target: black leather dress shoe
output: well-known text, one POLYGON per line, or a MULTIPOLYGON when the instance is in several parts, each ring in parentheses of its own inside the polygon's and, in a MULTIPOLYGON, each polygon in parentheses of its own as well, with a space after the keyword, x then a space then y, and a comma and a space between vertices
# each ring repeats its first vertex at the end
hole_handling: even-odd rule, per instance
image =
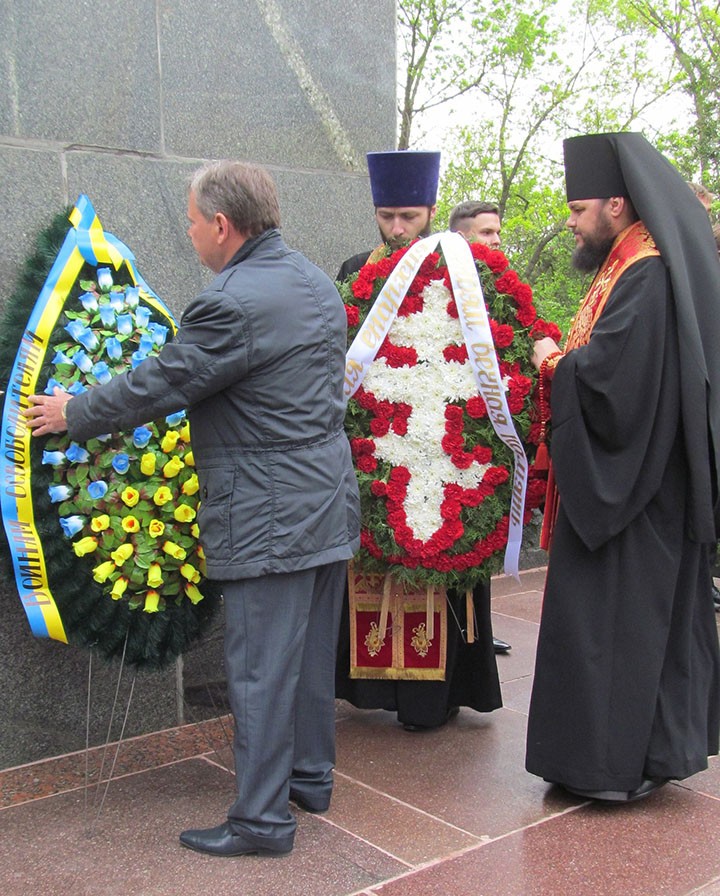
POLYGON ((300 809, 309 813, 317 814, 326 812, 329 808, 330 802, 330 798, 321 799, 308 797, 300 794, 291 787, 289 795, 290 800, 300 809))
POLYGON ((293 837, 288 837, 275 839, 265 838, 254 838, 248 834, 234 832, 229 823, 225 822, 215 828, 188 830, 181 833, 179 838, 182 845, 199 852, 220 856, 235 856, 248 855, 271 856, 277 857, 288 854, 292 850, 293 842, 293 837))
POLYGON ((504 641, 497 638, 493 637, 493 646, 495 654, 504 654, 510 651, 511 645, 504 641))

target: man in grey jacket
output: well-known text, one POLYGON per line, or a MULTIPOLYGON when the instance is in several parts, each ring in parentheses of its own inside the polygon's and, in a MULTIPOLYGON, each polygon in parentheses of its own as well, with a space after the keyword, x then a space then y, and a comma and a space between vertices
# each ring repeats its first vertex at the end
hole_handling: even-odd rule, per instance
POLYGON ((202 498, 198 518, 209 578, 221 581, 225 607, 225 659, 230 703, 235 719, 234 751, 238 794, 225 822, 215 828, 182 832, 181 844, 214 855, 283 854, 292 850, 296 825, 288 800, 309 811, 325 811, 330 801, 334 760, 334 680, 335 646, 348 560, 359 546, 359 498, 344 427, 343 389, 346 318, 337 290, 326 274, 284 244, 279 232, 279 209, 275 184, 262 168, 233 161, 205 165, 192 178, 188 200, 189 234, 200 261, 218 275, 186 308, 176 339, 132 371, 74 398, 57 388, 52 396, 33 396, 26 414, 35 436, 67 430, 73 439, 84 440, 104 432, 125 430, 187 407, 202 498))

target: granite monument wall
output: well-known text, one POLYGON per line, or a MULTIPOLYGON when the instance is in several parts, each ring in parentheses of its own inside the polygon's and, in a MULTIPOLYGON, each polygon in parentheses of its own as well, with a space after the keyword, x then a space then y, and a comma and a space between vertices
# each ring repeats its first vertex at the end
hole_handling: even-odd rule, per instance
MULTIPOLYGON (((334 276, 341 260, 377 242, 365 162, 366 151, 393 148, 395 135, 395 4, 390 0, 365 0, 341 6, 327 0, 218 0, 212 4, 175 0, 0 0, 0 304, 7 302, 20 267, 41 231, 57 212, 87 193, 105 229, 127 244, 135 255, 139 272, 178 317, 188 300, 209 281, 211 274, 199 266, 186 234, 186 180, 203 160, 230 157, 266 164, 278 183, 285 239, 334 276)), ((123 674, 118 688, 119 664, 107 664, 87 651, 33 638, 11 581, 2 581, 0 593, 0 769, 117 738, 124 724, 124 737, 192 721, 183 693, 222 678, 220 620, 206 639, 175 665, 161 673, 123 674)), ((199 704, 199 715, 212 710, 199 704)))

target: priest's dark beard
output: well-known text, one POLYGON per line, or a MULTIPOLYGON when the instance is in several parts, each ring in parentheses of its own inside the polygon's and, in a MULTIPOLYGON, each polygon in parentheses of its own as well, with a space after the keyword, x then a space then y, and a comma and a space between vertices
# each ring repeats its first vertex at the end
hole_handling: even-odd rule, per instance
POLYGON ((589 273, 594 271, 599 268, 608 255, 614 242, 614 237, 600 239, 593 237, 586 237, 582 245, 575 248, 572 255, 572 263, 574 268, 583 273, 589 273))
MULTIPOLYGON (((387 242, 391 249, 394 251, 407 245, 412 241, 401 237, 397 239, 393 238, 386 240, 381 230, 379 228, 380 235, 382 242, 387 242)), ((429 219, 427 225, 412 239, 419 239, 429 236, 431 232, 432 221, 429 219)))

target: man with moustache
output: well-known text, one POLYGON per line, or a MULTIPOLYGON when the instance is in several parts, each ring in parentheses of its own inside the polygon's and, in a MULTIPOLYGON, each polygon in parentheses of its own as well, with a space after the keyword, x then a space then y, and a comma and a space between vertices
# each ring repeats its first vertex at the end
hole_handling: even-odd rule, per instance
MULTIPOLYGON (((367 153, 367 159, 373 202, 375 207, 374 216, 380 232, 381 244, 397 249, 415 239, 428 236, 436 213, 436 201, 439 173, 440 153, 432 151, 390 151, 367 153)), ((370 258, 372 249, 347 258, 340 267, 336 280, 343 281, 364 266, 370 258)))
POLYGON ((551 397, 551 468, 542 540, 550 552, 528 726, 526 769, 578 796, 606 802, 627 802, 643 797, 672 779, 683 779, 707 767, 707 756, 718 752, 720 660, 707 554, 715 548, 720 446, 720 288, 716 252, 704 210, 675 169, 638 133, 588 135, 564 141, 569 228, 575 237, 574 265, 584 273, 598 270, 571 328, 564 352, 548 337, 537 341, 533 360, 551 397))

